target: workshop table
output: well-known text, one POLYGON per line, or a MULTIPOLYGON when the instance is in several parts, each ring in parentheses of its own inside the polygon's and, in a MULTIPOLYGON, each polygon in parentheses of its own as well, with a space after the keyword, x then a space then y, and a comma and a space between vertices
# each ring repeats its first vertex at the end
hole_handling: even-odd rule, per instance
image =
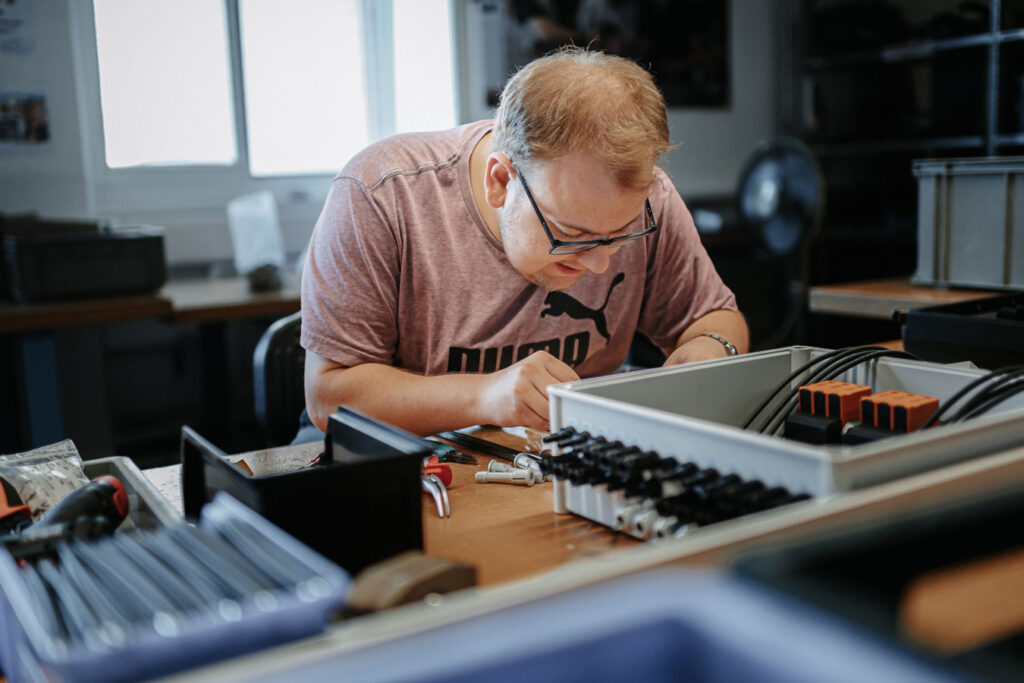
MULTIPOLYGON (((612 531, 596 523, 574 515, 556 515, 553 511, 553 485, 549 482, 528 486, 474 482, 476 471, 485 471, 490 458, 470 449, 458 447, 462 451, 478 456, 478 465, 451 464, 453 479, 449 489, 451 517, 439 518, 432 496, 422 495, 424 550, 428 555, 462 562, 476 567, 478 586, 493 586, 546 571, 573 560, 639 544, 638 540, 612 531)), ((182 509, 180 475, 180 464, 143 470, 157 488, 178 510, 182 509)), ((493 427, 486 427, 473 434, 515 448, 540 449, 539 433, 525 439, 493 427)), ((271 453, 286 459, 300 455, 308 462, 323 446, 318 442, 253 452, 261 456, 271 453)))
POLYGON ((846 283, 814 286, 809 289, 808 308, 813 313, 817 313, 891 320, 894 312, 953 303, 994 296, 1000 293, 986 290, 938 287, 913 285, 907 277, 899 277, 846 283))

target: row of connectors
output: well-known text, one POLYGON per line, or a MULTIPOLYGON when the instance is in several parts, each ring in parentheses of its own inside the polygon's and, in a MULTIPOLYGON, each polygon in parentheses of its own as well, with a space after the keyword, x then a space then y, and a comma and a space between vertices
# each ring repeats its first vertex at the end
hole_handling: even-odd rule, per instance
POLYGON ((939 409, 939 398, 894 390, 876 393, 868 386, 836 381, 823 381, 799 387, 797 410, 787 417, 783 432, 786 438, 819 445, 842 443, 852 445, 915 431, 939 409))
POLYGON ((666 538, 684 535, 695 528, 808 499, 808 494, 794 493, 783 487, 771 487, 758 480, 747 480, 734 473, 724 473, 712 467, 701 467, 618 441, 566 428, 544 437, 544 442, 554 447, 556 455, 541 461, 541 471, 555 479, 555 512, 571 512, 640 538, 666 538))

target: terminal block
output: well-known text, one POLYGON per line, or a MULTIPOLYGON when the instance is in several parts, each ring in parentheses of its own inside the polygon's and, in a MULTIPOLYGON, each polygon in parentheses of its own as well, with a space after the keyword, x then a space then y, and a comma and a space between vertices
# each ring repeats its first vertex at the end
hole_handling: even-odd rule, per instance
POLYGON ((798 410, 787 418, 784 429, 785 438, 819 445, 840 443, 844 424, 859 419, 861 398, 871 394, 872 389, 868 386, 831 380, 800 386, 798 392, 798 410))
POLYGON ((907 433, 915 431, 939 409, 939 398, 902 391, 890 390, 868 396, 861 400, 861 423, 897 433, 907 433))
POLYGON ((868 386, 832 380, 800 386, 799 391, 799 410, 805 413, 836 418, 845 423, 859 419, 861 412, 861 399, 871 394, 873 390, 868 386))

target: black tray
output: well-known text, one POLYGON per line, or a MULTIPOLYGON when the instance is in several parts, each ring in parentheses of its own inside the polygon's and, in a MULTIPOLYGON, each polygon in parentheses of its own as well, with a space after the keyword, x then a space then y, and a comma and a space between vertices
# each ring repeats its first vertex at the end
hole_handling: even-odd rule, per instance
POLYGON ((1024 321, 995 317, 1000 308, 1024 305, 1024 294, 1010 294, 938 306, 909 310, 901 316, 904 349, 928 361, 947 363, 970 360, 980 367, 991 369, 1024 363, 1024 321))
POLYGON ((420 472, 423 458, 431 454, 422 441, 407 433, 344 407, 331 417, 323 455, 317 465, 295 471, 257 477, 249 475, 225 460, 226 454, 188 427, 183 427, 181 444, 183 505, 186 517, 193 520, 219 489, 226 492, 354 575, 370 564, 404 551, 423 548, 420 472))

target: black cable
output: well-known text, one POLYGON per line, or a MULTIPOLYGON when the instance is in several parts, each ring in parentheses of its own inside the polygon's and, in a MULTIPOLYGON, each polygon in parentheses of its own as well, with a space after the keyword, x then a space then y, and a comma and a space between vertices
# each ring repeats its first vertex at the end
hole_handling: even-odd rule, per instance
MULTIPOLYGON (((813 366, 825 362, 837 356, 856 352, 858 348, 844 348, 825 353, 809 361, 794 371, 771 391, 754 410, 740 428, 747 429, 771 401, 785 389, 793 384, 799 376, 813 366)), ((882 348, 880 347, 865 347, 869 348, 882 348)))
MULTIPOLYGON (((889 349, 882 347, 859 347, 849 357, 837 359, 831 362, 824 368, 819 369, 812 377, 808 378, 811 383, 833 379, 845 372, 861 364, 883 357, 917 359, 915 355, 906 352, 889 349)), ((778 406, 768 427, 763 433, 774 434, 781 428, 789 414, 795 409, 798 399, 798 390, 794 390, 791 394, 790 398, 778 406)))
MULTIPOLYGON (((974 389, 990 381, 997 381, 1003 376, 1009 373, 1014 373, 1020 370, 1024 370, 1024 366, 1019 365, 1015 366, 1008 366, 1004 368, 993 371, 970 382, 959 390, 955 394, 942 404, 942 406, 920 426, 921 430, 928 428, 938 423, 941 417, 947 412, 952 409, 955 404, 974 389)), ((983 393, 984 389, 979 389, 979 393, 983 393)))
POLYGON ((1024 369, 1004 369, 991 373, 988 377, 992 382, 981 388, 971 396, 964 399, 958 411, 944 422, 956 422, 964 419, 967 414, 972 412, 979 404, 984 403, 993 395, 1000 393, 1007 385, 1011 384, 1024 373, 1024 369))
POLYGON ((794 386, 790 386, 790 393, 787 399, 778 404, 768 419, 763 422, 759 430, 763 433, 775 433, 785 419, 795 408, 798 400, 800 385, 810 384, 835 378, 843 372, 872 358, 883 356, 902 357, 917 359, 914 355, 906 352, 893 350, 878 346, 844 348, 846 353, 831 359, 821 367, 817 368, 808 376, 794 386))
POLYGON ((963 408, 954 416, 946 422, 957 422, 983 414, 993 407, 1001 403, 1015 395, 1024 391, 1024 380, 1018 380, 1017 382, 1009 383, 994 391, 984 400, 975 405, 963 408))
MULTIPOLYGON (((808 379, 807 383, 814 383, 833 379, 852 368, 880 357, 892 357, 918 359, 914 355, 906 352, 893 350, 882 347, 862 347, 848 357, 840 358, 830 362, 828 366, 820 369, 808 379)), ((794 390, 788 399, 777 407, 772 419, 764 433, 773 434, 777 433, 787 418, 797 406, 798 398, 798 390, 794 390)))

